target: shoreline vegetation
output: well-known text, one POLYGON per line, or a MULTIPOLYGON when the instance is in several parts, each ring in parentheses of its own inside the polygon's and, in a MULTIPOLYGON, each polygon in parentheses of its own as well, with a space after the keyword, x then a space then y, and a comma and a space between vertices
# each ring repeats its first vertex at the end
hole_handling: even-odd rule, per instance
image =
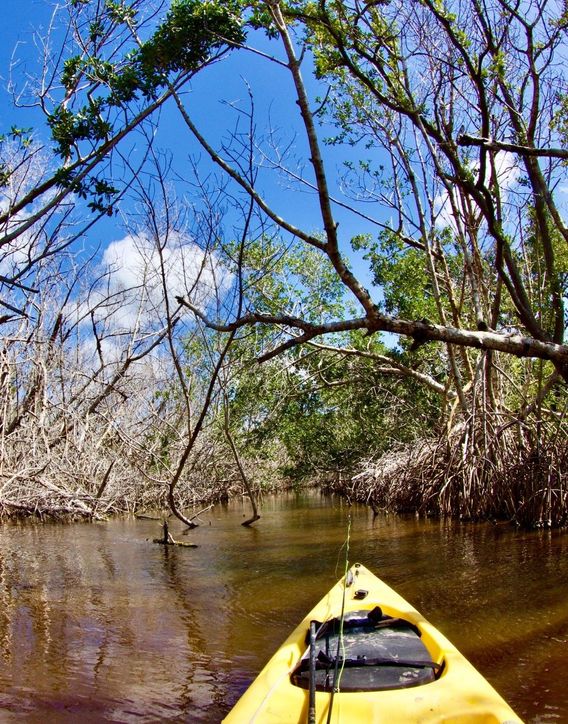
MULTIPOLYGON (((190 467, 189 475, 179 481, 176 491, 178 510, 184 510, 193 527, 199 525, 199 514, 220 503, 252 493, 262 519, 262 495, 297 488, 319 488, 323 493, 339 495, 349 503, 363 503, 375 511, 492 522, 503 521, 524 528, 560 528, 568 525, 568 494, 565 483, 568 466, 568 451, 560 435, 548 434, 542 426, 537 437, 526 424, 503 426, 487 437, 487 430, 472 430, 471 426, 463 424, 454 427, 450 435, 413 441, 355 463, 350 470, 318 471, 302 480, 294 480, 282 473, 282 461, 240 459, 238 467, 212 447, 202 448, 190 467), (250 490, 243 486, 243 467, 248 481, 255 481, 250 490)), ((111 459, 90 456, 78 457, 65 470, 60 460, 34 464, 29 457, 26 468, 23 455, 19 463, 20 473, 4 474, 0 494, 0 523, 9 519, 35 519, 41 521, 105 520, 112 516, 128 514, 147 517, 148 511, 160 511, 159 521, 174 513, 168 507, 168 485, 142 469, 131 452, 111 459)))
POLYGON ((568 469, 568 451, 565 445, 554 440, 538 441, 536 446, 531 447, 511 429, 495 440, 487 449, 481 450, 470 441, 465 428, 454 430, 450 438, 418 441, 389 452, 379 458, 361 462, 358 473, 337 478, 322 489, 340 494, 348 500, 369 505, 374 512, 413 513, 426 516, 449 517, 464 520, 497 522, 504 521, 523 528, 563 528, 568 524, 568 493, 565 482, 568 469))

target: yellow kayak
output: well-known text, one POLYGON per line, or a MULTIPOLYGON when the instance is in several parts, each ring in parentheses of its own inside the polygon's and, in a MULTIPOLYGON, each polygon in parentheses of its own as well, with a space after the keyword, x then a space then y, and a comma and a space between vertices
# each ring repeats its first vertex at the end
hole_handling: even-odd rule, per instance
POLYGON ((518 724, 521 720, 486 680, 447 639, 399 595, 360 564, 355 564, 349 571, 310 612, 269 661, 225 719, 226 724, 243 724, 255 722, 260 724, 337 723, 348 724, 360 722, 370 723, 407 724, 414 722, 443 722, 447 724, 518 724))

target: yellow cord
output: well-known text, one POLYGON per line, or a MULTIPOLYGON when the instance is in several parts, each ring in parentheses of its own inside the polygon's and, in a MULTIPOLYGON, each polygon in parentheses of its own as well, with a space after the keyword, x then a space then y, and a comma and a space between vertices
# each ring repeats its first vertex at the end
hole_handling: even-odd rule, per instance
POLYGON ((340 618, 340 629, 339 634, 341 651, 342 661, 336 684, 336 689, 338 693, 340 689, 340 683, 345 663, 345 648, 343 632, 345 603, 347 583, 349 568, 349 553, 350 539, 351 517, 350 515, 348 518, 347 534, 345 546, 346 547, 343 591, 341 617, 340 618))
POLYGON ((341 614, 340 616, 339 645, 341 652, 342 661, 341 668, 337 671, 337 675, 331 694, 329 704, 327 720, 327 724, 330 724, 333 709, 334 695, 340 691, 340 681, 344 669, 345 655, 345 649, 343 631, 344 616, 347 584, 348 584, 350 532, 351 524, 351 516, 348 517, 347 535, 345 543, 345 557, 344 580, 341 614))

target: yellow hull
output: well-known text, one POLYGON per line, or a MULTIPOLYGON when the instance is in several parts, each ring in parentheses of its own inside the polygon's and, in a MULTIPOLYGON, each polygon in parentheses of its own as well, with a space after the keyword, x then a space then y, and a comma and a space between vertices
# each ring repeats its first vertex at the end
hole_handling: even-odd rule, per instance
MULTIPOLYGON (((224 720, 228 724, 297 724, 308 721, 309 691, 291 683, 291 675, 306 651, 306 637, 311 620, 324 621, 340 616, 345 591, 344 612, 371 610, 378 604, 386 615, 402 618, 415 625, 432 661, 441 665, 441 672, 435 681, 409 688, 378 691, 340 692, 333 696, 331 722, 349 724, 356 722, 394 724, 443 722, 447 724, 517 724, 521 721, 495 690, 447 639, 399 595, 359 563, 351 568, 347 587, 343 578, 330 591, 309 613, 273 656, 224 720), (368 592, 363 601, 356 599, 355 592, 363 589, 368 592)), ((317 691, 315 695, 315 721, 319 724, 327 723, 331 693, 317 691)))

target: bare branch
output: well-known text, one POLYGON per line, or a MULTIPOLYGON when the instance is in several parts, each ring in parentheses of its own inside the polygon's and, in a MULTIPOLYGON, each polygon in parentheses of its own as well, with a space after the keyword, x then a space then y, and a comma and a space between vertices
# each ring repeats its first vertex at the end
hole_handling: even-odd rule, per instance
POLYGON ((568 159, 568 150, 559 148, 535 148, 488 138, 475 137, 465 134, 463 134, 457 138, 457 144, 466 147, 482 147, 491 151, 505 151, 515 153, 522 156, 549 158, 568 159))

